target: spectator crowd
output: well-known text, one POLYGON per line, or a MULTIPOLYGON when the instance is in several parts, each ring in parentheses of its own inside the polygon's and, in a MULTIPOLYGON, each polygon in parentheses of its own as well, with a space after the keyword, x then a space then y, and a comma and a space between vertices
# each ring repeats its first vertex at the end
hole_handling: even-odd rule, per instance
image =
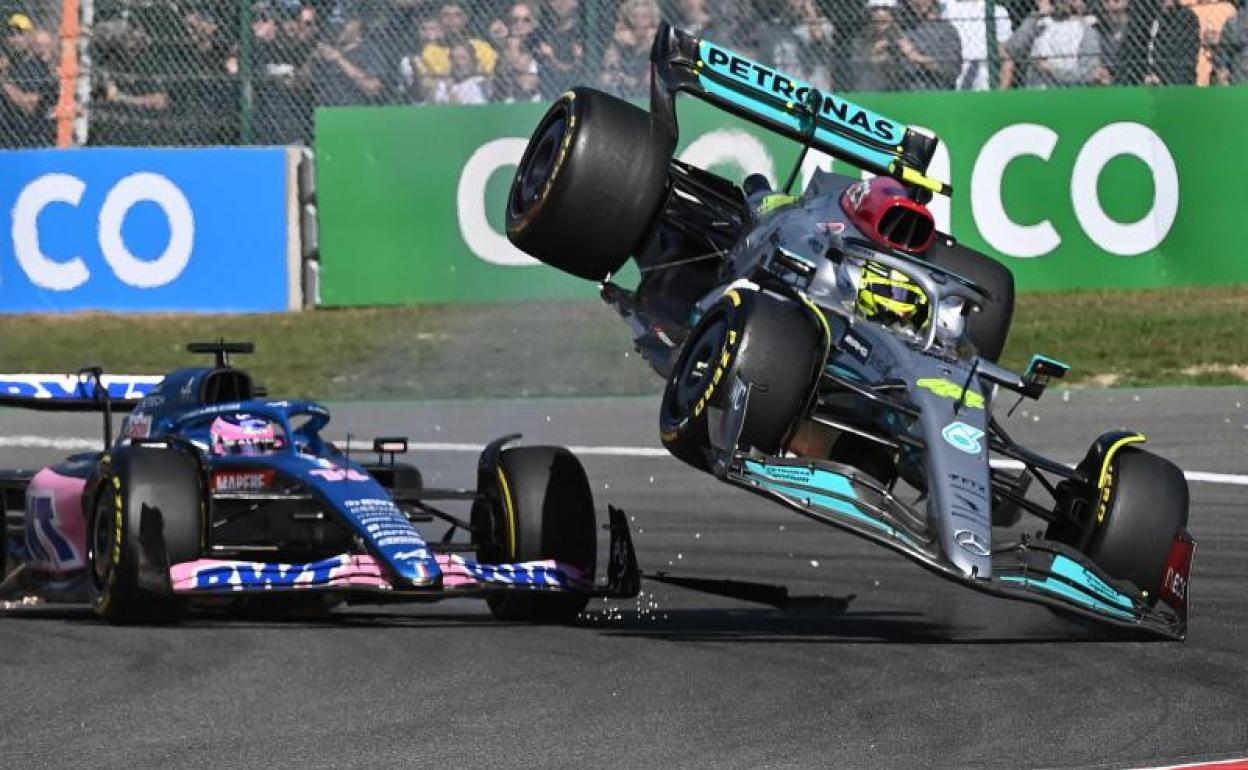
POLYGON ((62 87, 75 89, 70 106, 86 114, 91 144, 310 143, 314 108, 321 105, 476 104, 548 101, 573 84, 590 84, 627 98, 648 93, 650 45, 660 20, 714 40, 823 88, 840 91, 1019 88, 1094 85, 1232 84, 1248 82, 1248 11, 1225 0, 995 0, 853 0, 459 0, 97 0, 85 54, 86 87, 60 75, 55 0, 39 0, 43 4, 9 10, 0 53, 0 142, 9 147, 52 144, 62 87))

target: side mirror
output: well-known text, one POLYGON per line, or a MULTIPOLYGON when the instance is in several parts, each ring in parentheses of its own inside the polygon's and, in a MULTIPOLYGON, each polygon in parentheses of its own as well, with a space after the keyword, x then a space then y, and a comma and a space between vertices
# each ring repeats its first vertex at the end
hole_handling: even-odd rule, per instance
POLYGON ((1024 394, 1034 399, 1040 395, 1051 380, 1063 378, 1070 369, 1069 365, 1040 354, 1035 354, 1025 371, 1023 375, 1024 387, 1024 394))
POLYGON ((396 454, 402 454, 408 452, 408 439, 405 437, 379 437, 374 439, 373 445, 373 449, 378 455, 378 464, 382 463, 382 454, 388 454, 390 464, 394 465, 394 459, 396 454))

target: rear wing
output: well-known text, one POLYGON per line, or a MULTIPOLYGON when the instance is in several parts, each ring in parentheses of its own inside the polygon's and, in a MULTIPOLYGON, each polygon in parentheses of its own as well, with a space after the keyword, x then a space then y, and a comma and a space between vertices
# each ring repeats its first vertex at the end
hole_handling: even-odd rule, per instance
POLYGON ((145 397, 154 392, 164 378, 156 375, 103 375, 99 369, 83 369, 79 374, 0 374, 0 407, 15 407, 46 411, 130 411, 145 397))
POLYGON ((652 49, 651 111, 676 137, 678 133, 674 96, 679 92, 688 93, 747 120, 872 173, 893 178, 910 185, 947 195, 952 191, 949 185, 925 175, 939 139, 932 134, 900 123, 754 61, 723 46, 676 29, 664 22, 658 29, 652 49))

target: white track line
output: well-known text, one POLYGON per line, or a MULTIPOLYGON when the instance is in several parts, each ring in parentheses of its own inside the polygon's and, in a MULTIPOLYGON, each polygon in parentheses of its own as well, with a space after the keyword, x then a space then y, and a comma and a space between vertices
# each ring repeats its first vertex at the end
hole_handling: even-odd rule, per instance
MULTIPOLYGON (((51 437, 31 435, 0 436, 0 448, 31 449, 49 449, 63 451, 87 451, 99 449, 101 444, 100 440, 74 437, 51 437)), ((656 458, 669 456, 665 449, 658 447, 596 445, 598 446, 569 446, 570 451, 583 456, 628 457, 656 458)), ((430 442, 409 442, 409 451, 420 452, 479 453, 485 445, 472 443, 430 442)), ((1186 480, 1193 482, 1235 486, 1248 486, 1248 475, 1216 473, 1200 471, 1185 471, 1186 480)), ((1024 467, 1020 461, 1005 459, 994 459, 991 464, 996 469, 1019 470, 1024 467)), ((350 441, 350 451, 367 453, 372 451, 372 442, 354 440, 350 441)), ((337 445, 346 447, 347 441, 340 440, 337 445)))
POLYGON ((1248 758, 1240 759, 1222 760, 1207 762, 1191 763, 1175 765, 1170 765, 1162 767, 1140 768, 1134 770, 1241 770, 1248 767, 1248 758))

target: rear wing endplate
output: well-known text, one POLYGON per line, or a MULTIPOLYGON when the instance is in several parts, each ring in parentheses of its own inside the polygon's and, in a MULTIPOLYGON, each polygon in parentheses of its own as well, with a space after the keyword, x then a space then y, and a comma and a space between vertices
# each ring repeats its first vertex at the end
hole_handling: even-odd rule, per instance
POLYGON ((925 176, 939 139, 933 135, 874 112, 759 63, 714 42, 701 39, 661 23, 652 48, 651 111, 676 137, 678 133, 675 104, 676 93, 686 92, 749 121, 877 175, 883 175, 932 192, 947 195, 952 191, 948 184, 925 176))

